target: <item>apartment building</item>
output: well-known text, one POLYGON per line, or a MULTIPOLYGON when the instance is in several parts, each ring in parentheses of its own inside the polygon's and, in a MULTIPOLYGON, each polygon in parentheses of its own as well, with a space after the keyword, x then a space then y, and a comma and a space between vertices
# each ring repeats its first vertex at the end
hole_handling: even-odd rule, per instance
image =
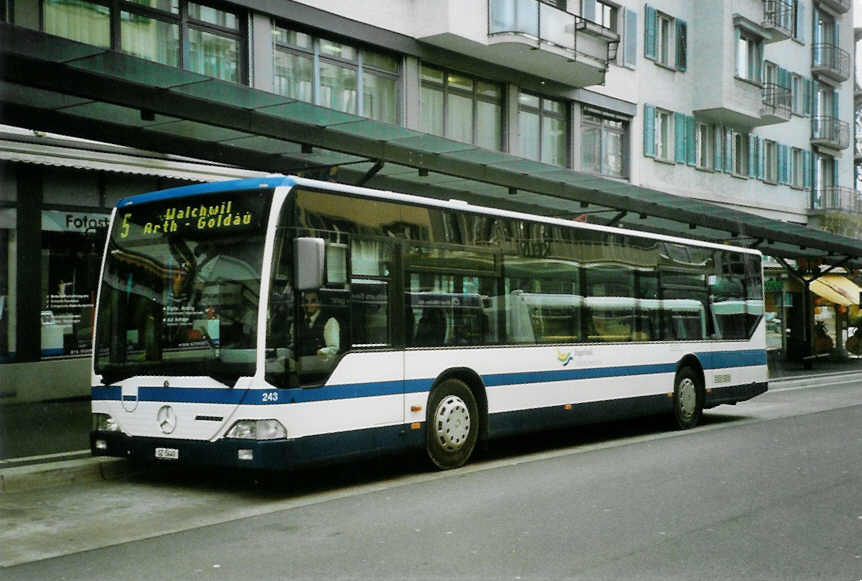
MULTIPOLYGON (((0 397, 24 400, 87 394, 89 338, 99 251, 111 205, 122 196, 192 180, 216 179, 265 171, 297 171, 309 176, 397 189, 407 183, 416 192, 443 195, 455 179, 431 179, 426 191, 405 176, 361 156, 357 144, 393 143, 421 168, 444 157, 482 173, 489 165, 566 181, 570 174, 605 191, 630 185, 853 237, 860 233, 851 217, 862 212, 853 176, 859 174, 850 151, 850 125, 858 95, 850 81, 855 41, 851 0, 651 0, 647 2, 591 0, 302 0, 228 2, 175 0, 0 0, 0 22, 12 56, 22 55, 40 65, 36 71, 8 71, 0 89, 0 212, 0 320, 0 397), (266 108, 295 127, 308 125, 307 140, 274 134, 250 117, 247 127, 235 120, 203 125, 179 96, 229 101, 237 118, 266 108), (155 100, 130 108, 132 85, 155 100), (64 78, 46 81, 62 61, 64 78), (89 99, 78 92, 81 79, 88 80, 89 99), (119 80, 101 84, 95 73, 119 80)), ((773 346, 789 354, 793 337, 805 333, 782 323, 807 296, 806 289, 776 265, 776 276, 768 288, 773 346)), ((552 213, 542 195, 496 184, 500 204, 552 213)), ((589 205, 560 203, 559 216, 606 222, 614 217, 589 205)), ((837 341, 843 329, 833 316, 831 330, 837 341)))

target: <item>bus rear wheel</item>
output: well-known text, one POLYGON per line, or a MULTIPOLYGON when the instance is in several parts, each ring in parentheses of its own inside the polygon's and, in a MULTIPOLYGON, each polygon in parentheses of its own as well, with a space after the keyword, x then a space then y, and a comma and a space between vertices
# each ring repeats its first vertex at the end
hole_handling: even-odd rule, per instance
POLYGON ((477 442, 479 427, 478 407, 474 395, 464 382, 452 378, 445 380, 433 389, 428 401, 426 431, 426 448, 429 459, 438 468, 442 470, 460 467, 470 458, 477 442))
POLYGON ((702 382, 700 376, 693 368, 686 366, 679 369, 676 375, 674 391, 674 419, 678 429, 689 429, 698 425, 702 417, 703 405, 703 397, 702 382))

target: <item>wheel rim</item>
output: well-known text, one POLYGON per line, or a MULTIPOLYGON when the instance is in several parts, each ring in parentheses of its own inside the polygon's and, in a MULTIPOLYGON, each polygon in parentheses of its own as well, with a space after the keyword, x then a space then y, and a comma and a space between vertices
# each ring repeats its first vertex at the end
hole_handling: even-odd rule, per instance
POLYGON ((436 438, 442 448, 448 452, 455 452, 461 449, 467 441, 470 432, 471 422, 469 410, 465 402, 459 397, 451 395, 441 400, 435 411, 434 422, 436 438))
POLYGON ((692 379, 686 377, 681 380, 678 386, 678 400, 679 412, 682 418, 686 420, 691 419, 696 414, 697 398, 697 393, 695 384, 692 379))

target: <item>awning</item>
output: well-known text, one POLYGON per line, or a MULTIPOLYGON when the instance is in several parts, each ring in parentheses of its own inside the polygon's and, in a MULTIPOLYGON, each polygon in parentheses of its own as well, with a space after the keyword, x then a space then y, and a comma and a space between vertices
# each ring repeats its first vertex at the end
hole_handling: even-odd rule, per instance
POLYGON ((810 290, 819 296, 835 304, 847 306, 860 304, 860 293, 862 293, 862 289, 853 282, 845 277, 840 275, 825 275, 811 282, 810 286, 810 290))

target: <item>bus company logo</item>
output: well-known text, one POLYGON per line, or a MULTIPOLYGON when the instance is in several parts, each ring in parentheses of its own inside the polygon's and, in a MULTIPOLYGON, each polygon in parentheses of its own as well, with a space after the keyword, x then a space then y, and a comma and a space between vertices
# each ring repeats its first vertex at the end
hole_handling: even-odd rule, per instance
POLYGON ((162 432, 166 434, 170 434, 175 430, 177 423, 177 417, 175 412, 171 406, 165 405, 158 410, 157 417, 157 422, 162 432))
POLYGON ((561 352, 558 348, 557 353, 557 357, 558 359, 564 367, 568 365, 573 359, 573 354, 570 352, 561 352))

